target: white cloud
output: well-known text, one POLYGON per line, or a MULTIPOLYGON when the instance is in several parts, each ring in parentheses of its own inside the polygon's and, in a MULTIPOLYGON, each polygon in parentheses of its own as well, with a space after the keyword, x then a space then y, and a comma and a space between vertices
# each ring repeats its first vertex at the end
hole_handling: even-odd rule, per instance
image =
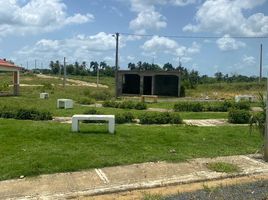
POLYGON ((156 10, 156 6, 159 5, 166 5, 183 6, 194 3, 197 1, 195 0, 129 0, 131 5, 131 9, 132 11, 137 13, 137 17, 134 19, 130 21, 129 25, 130 29, 134 30, 137 33, 144 34, 149 29, 153 29, 157 30, 163 28, 167 26, 166 18, 160 13, 156 10))
POLYGON ((185 47, 187 46, 180 45, 175 41, 171 39, 165 37, 153 36, 151 39, 146 41, 141 47, 144 50, 143 55, 147 55, 149 56, 156 55, 159 53, 165 53, 171 55, 172 55, 174 60, 178 61, 178 59, 181 59, 181 61, 189 62, 192 58, 190 56, 194 54, 199 53, 201 47, 198 43, 194 42, 192 44, 190 47, 185 47))
POLYGON ((43 39, 37 42, 32 46, 28 46, 24 47, 16 53, 17 60, 25 60, 25 57, 30 58, 41 58, 46 61, 51 60, 59 59, 65 57, 70 58, 75 60, 79 60, 98 59, 103 60, 103 58, 108 62, 112 61, 111 56, 107 55, 109 53, 113 55, 115 47, 115 40, 113 36, 109 34, 103 32, 97 33, 99 34, 89 36, 83 35, 78 35, 72 38, 61 40, 51 40, 43 39))
POLYGON ((167 25, 165 17, 164 17, 159 13, 153 10, 146 10, 141 12, 139 12, 137 17, 133 20, 131 21, 129 25, 132 30, 137 30, 141 33, 145 33, 146 31, 146 29, 155 29, 157 30, 161 28, 165 28, 167 25))
POLYGON ((135 57, 133 56, 129 56, 131 55, 127 56, 127 60, 131 61, 135 60, 135 57))
POLYGON ((227 34, 225 35, 221 38, 216 41, 217 44, 219 49, 223 51, 236 50, 240 48, 241 47, 245 47, 246 45, 246 44, 240 41, 235 40, 234 38, 230 37, 231 36, 227 34))
POLYGON ((242 59, 242 64, 246 66, 254 66, 256 63, 255 57, 251 56, 244 55, 242 59))
POLYGON ((85 15, 79 14, 79 13, 72 16, 68 16, 66 12, 67 6, 63 2, 63 0, 30 0, 25 2, 17 0, 2 0, 0 8, 0 36, 5 36, 9 34, 27 34, 32 33, 47 32, 62 28, 63 26, 73 24, 79 24, 94 21, 94 16, 88 13, 85 15))
POLYGON ((195 16, 196 25, 190 24, 186 25, 183 29, 184 31, 199 32, 204 31, 209 32, 213 32, 219 34, 228 34, 232 33, 232 35, 257 36, 261 36, 268 35, 268 16, 266 16, 262 13, 257 13, 246 17, 244 11, 246 11, 262 4, 266 1, 264 0, 216 0, 206 0, 203 4, 198 10, 195 16))

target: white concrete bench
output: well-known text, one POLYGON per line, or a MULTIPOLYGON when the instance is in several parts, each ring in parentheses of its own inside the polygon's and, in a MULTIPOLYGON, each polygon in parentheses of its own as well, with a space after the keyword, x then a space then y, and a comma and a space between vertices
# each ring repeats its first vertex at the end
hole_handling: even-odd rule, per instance
POLYGON ((115 129, 115 116, 113 115, 73 115, 72 118, 72 131, 74 132, 78 132, 79 130, 79 121, 86 120, 101 120, 110 122, 108 127, 109 133, 114 133, 115 129))
POLYGON ((73 108, 73 101, 70 99, 57 99, 57 108, 62 108, 66 109, 73 108))
POLYGON ((49 94, 47 93, 40 93, 40 98, 43 99, 48 99, 49 98, 49 94))

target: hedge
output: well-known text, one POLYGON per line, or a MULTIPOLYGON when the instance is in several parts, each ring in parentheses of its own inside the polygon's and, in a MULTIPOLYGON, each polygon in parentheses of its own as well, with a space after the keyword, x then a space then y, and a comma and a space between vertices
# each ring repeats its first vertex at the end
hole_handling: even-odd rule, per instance
POLYGON ((140 123, 143 124, 181 124, 182 122, 182 120, 179 114, 178 113, 160 112, 149 112, 142 114, 140 117, 140 123))
POLYGON ((226 112, 231 109, 246 110, 250 110, 250 103, 248 102, 235 102, 231 101, 217 102, 192 102, 181 101, 183 102, 178 102, 175 104, 174 105, 173 110, 177 112, 200 112, 204 111, 215 112, 226 112))
POLYGON ((37 109, 18 109, 3 107, 0 112, 0 117, 3 118, 13 118, 23 120, 52 120, 52 115, 50 112, 35 110, 37 109))
POLYGON ((130 123, 132 122, 134 118, 133 114, 129 112, 124 112, 126 113, 119 113, 115 115, 115 122, 118 124, 126 123, 130 123))
POLYGON ((231 109, 228 114, 228 122, 236 124, 245 124, 249 123, 249 122, 251 115, 249 111, 245 110, 231 109))
POLYGON ((109 107, 125 109, 132 109, 143 110, 147 109, 147 105, 145 103, 130 101, 117 102, 115 101, 104 101, 102 105, 105 107, 109 107))

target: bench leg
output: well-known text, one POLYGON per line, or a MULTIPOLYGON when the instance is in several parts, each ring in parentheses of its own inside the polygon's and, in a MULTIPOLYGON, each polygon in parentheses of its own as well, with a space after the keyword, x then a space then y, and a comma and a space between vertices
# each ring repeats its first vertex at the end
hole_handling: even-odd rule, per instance
POLYGON ((78 132, 79 130, 79 120, 75 119, 72 119, 72 131, 74 132, 78 132))
POLYGON ((113 134, 115 130, 115 119, 110 119, 109 122, 108 127, 109 133, 112 133, 113 134))

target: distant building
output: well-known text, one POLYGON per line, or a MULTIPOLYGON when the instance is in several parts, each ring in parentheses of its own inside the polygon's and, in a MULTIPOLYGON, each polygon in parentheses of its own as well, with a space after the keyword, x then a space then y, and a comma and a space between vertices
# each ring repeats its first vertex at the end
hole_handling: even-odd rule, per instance
POLYGON ((22 68, 18 67, 12 63, 7 61, 8 60, 2 59, 0 59, 0 71, 14 72, 13 73, 13 94, 15 95, 19 95, 19 72, 21 69, 22 68))
POLYGON ((118 73, 117 82, 116 87, 117 85, 117 93, 119 96, 124 95, 150 95, 167 96, 180 97, 181 78, 180 71, 141 71, 119 70, 118 73))

